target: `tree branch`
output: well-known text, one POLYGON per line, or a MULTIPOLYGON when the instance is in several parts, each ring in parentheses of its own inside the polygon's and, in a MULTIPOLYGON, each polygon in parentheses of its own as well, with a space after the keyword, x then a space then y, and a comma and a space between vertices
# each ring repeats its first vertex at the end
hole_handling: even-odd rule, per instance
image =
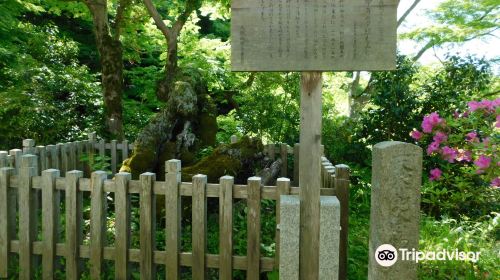
POLYGON ((424 53, 435 45, 435 44, 434 40, 431 39, 412 59, 414 61, 418 61, 424 53))
POLYGON ((414 0, 413 4, 410 6, 400 18, 397 23, 397 27, 399 27, 406 19, 409 15, 416 7, 421 1, 422 0, 414 0))
POLYGON ((130 4, 132 0, 119 0, 118 3, 117 13, 116 16, 115 21, 113 25, 114 29, 114 38, 115 40, 119 40, 119 39, 121 32, 122 23, 124 19, 125 15, 125 12, 127 8, 130 4))
POLYGON ((169 29, 165 23, 164 23, 162 18, 160 14, 158 12, 151 0, 144 0, 144 3, 148 11, 148 12, 153 19, 155 23, 158 28, 162 33, 168 42, 170 34, 169 33, 169 29))

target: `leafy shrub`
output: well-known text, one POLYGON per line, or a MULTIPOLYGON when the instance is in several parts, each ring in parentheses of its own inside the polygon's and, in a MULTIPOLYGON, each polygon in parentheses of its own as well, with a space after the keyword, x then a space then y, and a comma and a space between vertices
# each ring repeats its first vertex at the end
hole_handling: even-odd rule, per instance
POLYGON ((426 115, 421 124, 422 132, 415 130, 411 133, 412 137, 422 145, 426 152, 425 164, 430 175, 428 180, 423 188, 423 199, 424 207, 428 212, 437 216, 444 214, 455 216, 462 214, 477 216, 485 215, 499 207, 498 201, 495 197, 500 187, 500 161, 499 144, 500 136, 499 132, 500 124, 500 98, 495 100, 472 101, 468 103, 469 109, 463 113, 455 112, 443 118, 436 112, 426 115))
POLYGON ((467 252, 481 252, 477 263, 453 260, 443 261, 424 261, 419 263, 418 274, 419 279, 493 279, 500 279, 500 269, 498 265, 498 260, 500 229, 500 213, 492 213, 492 214, 481 218, 476 221, 465 220, 459 221, 449 218, 437 221, 430 217, 424 216, 421 223, 419 250, 426 251, 455 250, 467 252))
POLYGON ((37 143, 46 144, 72 140, 79 137, 87 130, 102 130, 102 113, 100 89, 95 76, 89 73, 87 67, 78 65, 76 58, 79 50, 75 42, 67 39, 60 35, 57 27, 50 25, 39 27, 26 23, 22 23, 23 32, 20 36, 19 45, 19 53, 11 55, 10 63, 0 64, 0 69, 2 80, 0 87, 0 121, 2 119, 0 147, 7 148, 17 147, 23 138, 30 138, 35 139, 37 143))

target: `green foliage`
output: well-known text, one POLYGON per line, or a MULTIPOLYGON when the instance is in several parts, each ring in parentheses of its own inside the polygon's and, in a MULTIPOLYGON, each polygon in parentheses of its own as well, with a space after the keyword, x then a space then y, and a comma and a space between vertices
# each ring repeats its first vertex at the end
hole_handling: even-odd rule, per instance
POLYGON ((424 216, 421 224, 420 239, 420 250, 425 251, 455 250, 470 252, 481 252, 478 263, 450 260, 452 261, 425 261, 418 264, 419 279, 498 279, 500 276, 500 270, 498 266, 498 253, 500 249, 500 213, 492 213, 491 215, 485 216, 475 221, 467 220, 458 221, 454 219, 446 218, 440 221, 424 216))
POLYGON ((216 138, 217 143, 230 143, 230 137, 235 134, 239 139, 243 136, 241 132, 241 121, 236 120, 235 116, 234 111, 225 116, 223 115, 218 116, 217 120, 218 126, 218 130, 216 138))
POLYGON ((431 73, 431 77, 417 83, 418 87, 416 90, 418 95, 422 96, 421 112, 425 114, 437 111, 447 111, 464 110, 467 102, 481 97, 484 93, 489 91, 493 80, 490 63, 482 59, 471 57, 462 58, 457 56, 448 56, 443 63, 443 67, 434 73, 431 73))
POLYGON ((415 127, 418 118, 419 108, 419 102, 417 93, 410 88, 411 84, 415 81, 415 75, 418 70, 417 66, 409 59, 400 55, 398 58, 397 70, 390 72, 377 72, 372 74, 372 92, 370 106, 362 112, 358 129, 355 138, 367 145, 373 145, 379 142, 390 140, 409 141, 408 129, 415 127))
POLYGON ((498 0, 447 0, 440 3, 436 9, 428 12, 428 17, 432 19, 432 23, 427 26, 421 26, 402 36, 402 38, 410 38, 420 42, 430 42, 430 46, 441 45, 445 43, 460 43, 474 39, 493 35, 493 31, 500 29, 500 21, 498 15, 500 10, 498 0))
POLYGON ((87 130, 100 130, 101 116, 99 84, 95 82, 95 78, 85 66, 79 66, 75 58, 79 50, 75 43, 59 35, 57 27, 53 25, 39 27, 26 23, 19 23, 20 33, 17 43, 19 50, 14 54, 9 55, 8 63, 0 63, 0 76, 3 82, 0 86, 0 118, 2 122, 0 129, 0 134, 4 135, 0 141, 0 146, 6 147, 13 147, 24 138, 32 138, 41 144, 55 143, 70 140, 77 138, 87 130))
POLYGON ((80 158, 81 162, 88 164, 90 168, 90 172, 99 171, 105 171, 109 174, 111 175, 112 174, 111 169, 111 158, 108 156, 95 155, 83 154, 80 158))
POLYGON ((237 97, 238 102, 240 106, 236 113, 245 134, 252 133, 257 135, 272 142, 282 142, 292 144, 298 142, 299 112, 299 91, 300 73, 256 73, 254 81, 250 87, 243 92, 245 93, 237 97))
POLYGON ((364 144, 354 141, 353 137, 352 137, 355 132, 356 126, 356 121, 345 116, 340 116, 338 117, 323 118, 323 123, 322 142, 325 148, 325 154, 334 164, 349 163, 361 163, 365 165, 369 165, 371 160, 371 153, 364 144))

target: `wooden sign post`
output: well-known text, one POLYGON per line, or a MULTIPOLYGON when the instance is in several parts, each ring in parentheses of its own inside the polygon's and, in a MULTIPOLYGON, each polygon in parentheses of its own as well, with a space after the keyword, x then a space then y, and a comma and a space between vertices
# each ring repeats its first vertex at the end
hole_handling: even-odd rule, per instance
MULTIPOLYGON (((300 263, 300 279, 319 279, 319 224, 321 137, 322 79, 320 71, 362 71, 392 70, 396 69, 397 7, 399 0, 232 0, 232 21, 231 25, 232 47, 232 71, 303 71, 301 79, 300 145, 299 180, 301 206, 300 263)), ((341 280, 346 275, 340 275, 341 280)))

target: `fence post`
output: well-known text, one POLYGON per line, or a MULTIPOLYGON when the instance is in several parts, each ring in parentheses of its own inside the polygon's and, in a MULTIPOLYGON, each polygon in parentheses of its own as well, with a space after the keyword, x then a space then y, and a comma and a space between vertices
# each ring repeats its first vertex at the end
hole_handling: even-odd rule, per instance
POLYGON ((205 258, 206 250, 207 228, 206 224, 207 218, 207 201, 206 194, 207 176, 199 174, 194 176, 192 180, 193 193, 192 198, 192 254, 193 258, 192 265, 192 273, 193 279, 206 279, 206 265, 205 258))
POLYGON ((154 184, 157 176, 153 173, 144 173, 140 175, 141 188, 140 197, 140 279, 155 279, 154 251, 155 249, 155 227, 156 223, 155 216, 156 211, 155 206, 155 198, 153 192, 154 184))
POLYGON ((77 166, 76 149, 76 142, 69 142, 68 145, 68 151, 69 155, 68 160, 69 158, 68 167, 68 171, 77 169, 76 164, 77 166))
POLYGON ((372 153, 372 175, 369 256, 368 279, 372 280, 385 279, 405 279, 410 280, 417 279, 417 263, 410 261, 398 261, 398 249, 418 250, 420 213, 420 192, 422 173, 422 149, 415 145, 407 143, 387 141, 374 145, 372 153), (395 256, 393 260, 379 257, 380 250, 394 251, 395 256), (388 243, 392 246, 380 246, 388 243), (385 266, 391 266, 389 270, 385 266))
POLYGON ((57 143, 55 149, 56 156, 55 159, 56 163, 56 167, 55 168, 60 170, 64 175, 66 171, 67 170, 64 170, 63 154, 65 150, 64 148, 64 144, 62 143, 57 143))
POLYGON ((25 139, 22 141, 23 149, 23 154, 33 154, 33 156, 36 152, 35 147, 35 140, 31 139, 25 139))
POLYGON ((104 183, 107 177, 106 171, 97 171, 92 173, 91 178, 91 184, 92 188, 91 195, 91 213, 90 236, 90 260, 91 268, 90 270, 91 278, 97 280, 102 278, 103 249, 106 244, 106 208, 107 210, 106 194, 104 191, 104 183))
POLYGON ((16 212, 15 203, 10 202, 10 178, 14 173, 14 168, 2 167, 0 170, 0 278, 8 278, 8 272, 10 248, 10 243, 11 239, 15 236, 15 225, 11 222, 13 216, 15 221, 16 212))
MULTIPOLYGON (((95 146, 95 145, 97 141, 96 134, 97 133, 93 132, 88 134, 88 140, 86 149, 88 154, 89 159, 88 163, 90 168, 90 170, 93 165, 94 164, 95 146)), ((92 170, 89 171, 93 172, 92 171, 92 170)))
POLYGON ((79 250, 82 242, 82 222, 83 218, 82 199, 82 194, 79 190, 79 179, 83 177, 83 172, 74 170, 66 173, 65 199, 66 203, 66 274, 68 279, 79 279, 81 270, 82 263, 80 260, 79 250))
POLYGON ((293 148, 294 161, 294 165, 293 176, 294 185, 297 186, 299 185, 299 169, 300 151, 300 144, 298 143, 296 143, 293 148))
POLYGON ((347 279, 348 253, 349 211, 349 185, 350 181, 349 166, 342 164, 335 166, 335 178, 334 183, 336 196, 337 196, 340 202, 340 225, 341 229, 340 234, 339 261, 339 279, 347 279))
POLYGON ((260 279, 260 241, 261 223, 260 219, 261 215, 261 177, 250 177, 248 180, 248 194, 247 203, 248 207, 247 222, 247 280, 256 280, 260 279))
POLYGON ((128 157, 129 150, 128 149, 129 145, 127 140, 123 140, 122 145, 122 162, 125 161, 128 157))
POLYGON ((43 279, 54 279, 55 275, 54 274, 57 268, 56 265, 56 244, 59 238, 58 222, 60 218, 59 214, 60 200, 59 192, 56 188, 56 179, 61 176, 59 170, 51 169, 42 171, 42 231, 43 235, 42 268, 43 279))
POLYGON ((61 159, 61 172, 62 170, 63 174, 67 174, 65 173, 71 170, 69 168, 68 151, 68 143, 61 143, 60 149, 61 159))
POLYGON ((233 237, 232 233, 233 229, 233 192, 234 178, 230 176, 224 176, 220 178, 219 203, 219 229, 220 233, 219 238, 219 253, 220 251, 219 274, 221 280, 229 280, 233 279, 232 274, 232 267, 233 237))
POLYGON ((18 189, 19 209, 19 265, 20 269, 19 276, 20 279, 33 279, 36 265, 33 253, 32 242, 36 239, 37 219, 34 208, 36 199, 35 193, 32 187, 32 178, 36 173, 37 156, 33 155, 23 155, 22 157, 21 167, 19 171, 20 177, 20 184, 18 189))
POLYGON ((39 173, 37 174, 41 174, 42 171, 48 169, 46 147, 44 146, 36 146, 36 154, 38 155, 39 161, 38 165, 39 167, 39 173))
POLYGON ((280 171, 281 175, 279 176, 283 177, 287 177, 288 167, 288 147, 286 143, 282 143, 280 146, 280 151, 282 162, 282 166, 280 171))
POLYGON ((7 159, 8 153, 5 151, 0 151, 0 168, 7 167, 8 167, 8 164, 7 159))
POLYGON ((181 213, 181 197, 180 193, 181 171, 181 161, 173 159, 166 162, 166 173, 165 177, 166 183, 165 197, 166 227, 167 234, 166 239, 166 257, 165 261, 166 263, 166 278, 170 280, 176 280, 180 279, 180 260, 179 258, 181 246, 181 222, 182 218, 181 213))
POLYGON ((113 176, 117 171, 117 140, 112 140, 111 143, 111 168, 113 176))
POLYGON ((132 175, 129 173, 121 172, 115 175, 115 183, 116 187, 115 196, 115 205, 116 217, 115 226, 116 230, 115 251, 115 279, 129 279, 130 271, 128 260, 128 251, 130 244, 130 197, 128 194, 128 185, 132 175))
POLYGON ((104 160, 106 147, 105 140, 103 139, 101 139, 98 144, 99 150, 99 155, 101 158, 101 160, 104 160))
POLYGON ((84 168, 82 164, 81 157, 83 156, 84 152, 84 145, 85 145, 84 141, 76 141, 76 157, 75 162, 76 160, 76 165, 75 169, 84 171, 84 168))
POLYGON ((18 175, 21 167, 21 158, 23 154, 22 150, 18 149, 13 149, 9 151, 9 153, 12 157, 14 162, 12 166, 15 170, 15 173, 18 175))

